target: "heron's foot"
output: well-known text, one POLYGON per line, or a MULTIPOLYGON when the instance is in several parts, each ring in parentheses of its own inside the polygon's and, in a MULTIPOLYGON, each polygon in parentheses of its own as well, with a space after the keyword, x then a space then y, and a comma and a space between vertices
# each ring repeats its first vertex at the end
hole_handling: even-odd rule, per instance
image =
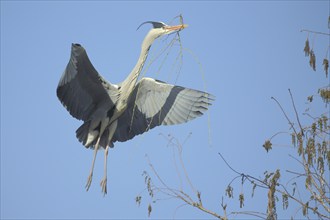
POLYGON ((104 196, 107 194, 107 179, 108 178, 104 177, 101 182, 100 184, 102 189, 102 192, 104 196))
POLYGON ((91 185, 92 179, 93 174, 91 172, 90 175, 88 177, 87 182, 85 187, 86 189, 86 191, 88 191, 91 185))

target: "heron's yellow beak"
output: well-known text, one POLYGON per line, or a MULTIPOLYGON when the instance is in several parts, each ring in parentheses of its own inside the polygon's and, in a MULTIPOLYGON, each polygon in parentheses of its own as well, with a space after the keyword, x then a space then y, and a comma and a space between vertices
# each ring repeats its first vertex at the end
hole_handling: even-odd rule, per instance
POLYGON ((189 26, 186 24, 180 24, 182 25, 171 26, 167 26, 163 27, 167 30, 172 31, 179 31, 189 26))

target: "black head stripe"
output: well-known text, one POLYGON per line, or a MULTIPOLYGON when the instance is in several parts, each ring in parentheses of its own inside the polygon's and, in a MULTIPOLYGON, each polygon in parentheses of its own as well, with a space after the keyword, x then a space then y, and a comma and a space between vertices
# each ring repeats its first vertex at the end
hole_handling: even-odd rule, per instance
POLYGON ((161 28, 165 26, 166 26, 166 24, 162 22, 148 21, 144 22, 137 28, 137 30, 142 26, 145 24, 149 23, 153 25, 153 28, 161 28))

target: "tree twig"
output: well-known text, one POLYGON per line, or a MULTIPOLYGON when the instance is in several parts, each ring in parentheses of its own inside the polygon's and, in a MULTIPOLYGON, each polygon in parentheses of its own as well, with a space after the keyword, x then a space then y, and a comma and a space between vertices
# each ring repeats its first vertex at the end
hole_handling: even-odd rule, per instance
POLYGON ((290 89, 288 89, 288 90, 290 94, 291 99, 295 113, 297 121, 301 131, 302 136, 304 136, 304 132, 300 122, 298 114, 296 108, 294 101, 293 96, 290 89))
POLYGON ((250 175, 247 175, 243 173, 241 173, 237 171, 229 165, 229 164, 224 158, 220 152, 218 152, 218 153, 222 159, 230 169, 234 172, 240 176, 237 176, 231 181, 229 185, 235 180, 239 177, 242 177, 244 182, 244 179, 246 179, 251 183, 255 184, 262 188, 269 189, 269 186, 263 181, 250 175), (262 184, 260 185, 253 181, 256 181, 260 183, 262 184))
POLYGON ((230 169, 234 172, 239 175, 241 175, 241 173, 240 173, 231 167, 227 161, 225 159, 219 151, 218 153, 222 159, 230 169))
POLYGON ((277 103, 280 108, 282 112, 286 118, 288 122, 291 126, 294 131, 294 132, 297 136, 298 134, 295 129, 294 126, 294 125, 290 120, 285 112, 283 108, 276 98, 272 97, 270 98, 272 99, 277 103))
POLYGON ((330 34, 322 32, 307 30, 309 29, 302 29, 301 32, 305 32, 317 34, 322 35, 330 36, 330 34))
POLYGON ((231 214, 237 215, 240 214, 244 215, 248 215, 260 218, 261 219, 267 219, 267 215, 264 213, 253 211, 242 211, 240 212, 232 212, 231 214))

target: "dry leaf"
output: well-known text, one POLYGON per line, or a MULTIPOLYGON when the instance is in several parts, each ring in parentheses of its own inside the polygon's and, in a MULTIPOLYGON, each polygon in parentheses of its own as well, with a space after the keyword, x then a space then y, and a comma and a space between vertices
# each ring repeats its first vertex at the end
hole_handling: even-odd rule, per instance
POLYGON ((324 88, 326 89, 321 89, 320 88, 319 93, 321 97, 325 103, 329 103, 330 101, 330 89, 324 88))
POLYGON ((309 52, 310 56, 310 62, 309 60, 310 65, 315 72, 316 70, 316 58, 314 53, 313 50, 310 50, 310 54, 309 52))
POLYGON ((272 144, 270 140, 266 140, 264 144, 263 145, 263 146, 267 152, 272 149, 272 144))
POLYGON ((135 200, 137 205, 140 206, 142 197, 140 196, 136 196, 135 200))
POLYGON ((152 207, 150 203, 148 206, 148 216, 149 218, 152 211, 152 207))
POLYGON ((244 195, 242 192, 239 196, 240 208, 243 208, 244 204, 244 195))
POLYGON ((310 102, 314 101, 313 100, 313 95, 309 96, 308 95, 307 100, 310 102))
POLYGON ((326 58, 325 58, 323 61, 324 68, 325 74, 326 72, 326 77, 328 77, 329 62, 326 58))
POLYGON ((304 50, 305 54, 305 56, 309 56, 310 54, 310 52, 309 41, 307 37, 305 44, 304 50))

